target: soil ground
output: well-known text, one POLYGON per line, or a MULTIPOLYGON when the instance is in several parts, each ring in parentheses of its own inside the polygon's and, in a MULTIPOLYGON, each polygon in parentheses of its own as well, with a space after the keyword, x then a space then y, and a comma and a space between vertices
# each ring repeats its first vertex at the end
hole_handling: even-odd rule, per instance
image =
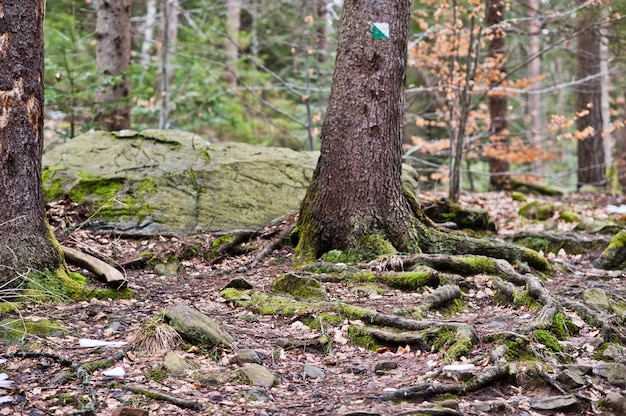
MULTIPOLYGON (((612 391, 621 392, 621 388, 596 377, 574 392, 580 404, 546 413, 533 405, 539 399, 563 394, 555 383, 522 377, 490 384, 471 394, 458 396, 446 395, 415 402, 381 400, 384 395, 406 386, 455 382, 458 374, 441 371, 448 362, 444 354, 402 346, 372 351, 354 344, 347 333, 348 321, 314 330, 301 323, 305 316, 262 316, 225 301, 218 292, 235 277, 243 277, 258 291, 267 292, 274 277, 287 271, 302 272, 291 264, 292 251, 288 245, 273 251, 254 267, 248 267, 260 248, 294 221, 290 218, 262 230, 255 239, 243 245, 251 251, 212 261, 192 255, 181 261, 176 275, 159 274, 151 264, 125 270, 132 299, 93 300, 76 303, 32 303, 20 305, 19 312, 5 314, 18 320, 41 321, 45 319, 60 321, 67 331, 38 336, 24 334, 22 342, 6 348, 5 355, 22 349, 52 354, 48 357, 12 357, 0 365, 0 373, 6 373, 14 383, 13 389, 0 389, 0 396, 7 394, 13 401, 0 405, 0 415, 70 415, 89 399, 84 386, 57 357, 63 357, 79 364, 112 356, 123 348, 79 348, 79 338, 132 343, 142 324, 169 307, 182 304, 197 308, 223 325, 236 338, 232 348, 203 350, 185 344, 174 350, 193 366, 182 376, 160 375, 165 352, 150 355, 132 349, 109 366, 92 372, 88 381, 98 401, 97 415, 109 415, 121 405, 148 410, 150 415, 274 415, 527 414, 621 414, 603 410, 599 401, 612 391), (234 359, 236 349, 252 349, 259 354, 263 366, 277 375, 278 383, 269 390, 269 402, 250 401, 247 395, 253 386, 235 371, 241 367, 234 359), (119 388, 131 384, 200 404, 203 410, 193 410, 119 388), (215 385, 199 382, 199 374, 233 371, 234 379, 215 385), (303 367, 306 363, 323 370, 325 378, 304 378, 303 367), (314 341, 323 333, 333 339, 332 348, 317 348, 314 341), (285 349, 276 344, 282 337, 301 343, 299 348, 285 349), (122 367, 125 375, 117 378, 103 374, 112 367, 122 367), (388 371, 375 371, 380 362, 394 362, 398 366, 388 371), (428 407, 438 401, 443 407, 428 407)), ((83 219, 76 207, 60 201, 50 205, 50 220, 63 243, 114 263, 130 265, 146 253, 152 253, 159 262, 177 257, 188 247, 210 247, 216 235, 135 237, 77 227, 83 219)), ((522 327, 534 317, 531 309, 496 303, 486 275, 467 277, 470 287, 464 295, 463 310, 449 317, 433 312, 428 318, 473 324, 481 340, 488 334, 503 332, 522 333, 522 327)), ((583 289, 597 287, 618 297, 626 297, 622 274, 595 269, 590 263, 599 252, 590 251, 576 257, 564 252, 545 254, 559 267, 544 283, 555 297, 579 300, 583 289)), ((504 193, 464 194, 461 203, 464 207, 487 209, 497 225, 500 237, 523 231, 551 228, 566 233, 575 225, 556 219, 536 223, 517 216, 520 204, 504 193)), ((346 283, 323 283, 330 298, 388 313, 420 302, 425 293, 409 293, 385 287, 382 294, 356 292, 346 283)), ((564 342, 564 362, 595 366, 594 351, 601 331, 584 323, 573 311, 565 310, 580 330, 564 342)), ((595 194, 577 194, 550 200, 586 219, 610 219, 607 204, 621 205, 621 197, 595 194)), ((477 368, 490 366, 489 357, 493 344, 481 341, 455 364, 474 364, 477 368)), ((426 199, 444 196, 433 193, 425 195, 426 199)), ((546 353, 546 362, 555 358, 546 353)), ((104 287, 95 280, 89 283, 104 287)), ((519 366, 531 365, 520 361, 519 366)))

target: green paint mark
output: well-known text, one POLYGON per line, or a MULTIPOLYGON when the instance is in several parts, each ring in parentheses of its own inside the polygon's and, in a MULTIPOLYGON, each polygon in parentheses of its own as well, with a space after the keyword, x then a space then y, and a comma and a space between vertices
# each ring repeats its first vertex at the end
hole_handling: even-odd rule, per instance
POLYGON ((372 23, 372 33, 373 39, 380 39, 387 40, 389 37, 389 23, 372 23))

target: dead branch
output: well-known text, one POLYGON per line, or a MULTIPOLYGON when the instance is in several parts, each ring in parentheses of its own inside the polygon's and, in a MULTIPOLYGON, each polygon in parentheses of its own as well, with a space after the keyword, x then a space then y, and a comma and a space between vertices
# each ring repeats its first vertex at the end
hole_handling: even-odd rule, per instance
POLYGON ((255 257, 249 265, 250 268, 254 268, 264 258, 275 249, 283 245, 285 238, 293 231, 293 225, 281 231, 276 238, 265 244, 259 251, 255 257))
POLYGON ((88 270, 99 278, 104 279, 108 285, 117 289, 124 287, 126 284, 125 276, 115 268, 104 262, 92 256, 72 248, 65 246, 61 246, 65 258, 68 263, 88 270))
POLYGON ((144 387, 136 385, 128 385, 116 383, 112 386, 151 398, 168 402, 182 408, 197 410, 202 410, 203 405, 197 401, 182 399, 166 393, 160 392, 144 387))

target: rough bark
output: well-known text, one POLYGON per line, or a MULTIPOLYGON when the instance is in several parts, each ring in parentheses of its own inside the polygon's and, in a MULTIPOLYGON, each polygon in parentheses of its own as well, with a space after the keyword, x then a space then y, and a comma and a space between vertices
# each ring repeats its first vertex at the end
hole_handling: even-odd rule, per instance
MULTIPOLYGON (((43 27, 45 2, 41 0, 20 0, 0 3, 0 178, 0 202, 2 206, 0 210, 0 283, 5 283, 18 273, 30 270, 55 270, 61 263, 61 256, 54 244, 45 221, 44 199, 41 184, 41 156, 43 141, 43 73, 44 69, 43 46, 43 27)), ((20 279, 13 279, 16 284, 20 279)))
POLYGON ((316 257, 332 249, 357 249, 366 245, 363 239, 376 234, 388 240, 398 250, 412 250, 417 237, 412 234, 416 221, 408 201, 404 197, 401 181, 401 151, 404 105, 404 87, 406 71, 407 43, 411 2, 407 0, 390 0, 361 2, 354 0, 347 0, 344 5, 339 44, 328 111, 322 126, 321 154, 312 183, 302 204, 298 225, 299 241, 297 252, 306 257, 316 257), (389 23, 390 39, 374 39, 371 26, 375 22, 389 23))
POLYGON ((578 142, 578 187, 589 185, 602 187, 607 186, 605 158, 602 133, 603 129, 601 109, 601 90, 602 86, 600 74, 600 51, 601 35, 599 25, 590 22, 590 16, 585 16, 582 21, 577 40, 578 79, 591 78, 577 87, 576 96, 576 108, 578 116, 576 123, 577 130, 587 132, 578 142))
MULTIPOLYGON (((541 69, 540 50, 540 23, 538 19, 540 4, 538 0, 526 0, 526 5, 528 9, 528 15, 530 19, 528 25, 528 77, 530 78, 529 91, 535 91, 541 89, 540 74, 541 69)), ((530 93, 528 100, 528 109, 531 122, 531 143, 537 149, 542 149, 542 135, 543 127, 541 105, 542 102, 541 95, 537 93, 530 93)), ((543 162, 542 158, 537 158, 533 163, 533 169, 538 173, 543 173, 543 162)))
POLYGON ((130 0, 99 0, 97 6, 97 15, 96 32, 97 48, 96 55, 99 86, 96 92, 96 99, 98 106, 96 117, 96 125, 108 131, 113 131, 130 128, 130 109, 129 105, 130 87, 130 80, 128 72, 130 60, 131 43, 130 0))
MULTIPOLYGON (((490 155, 489 160, 490 182, 492 188, 496 190, 505 190, 511 188, 509 169, 509 163, 504 157, 508 152, 508 145, 509 141, 508 130, 507 95, 498 93, 489 95, 490 127, 490 139, 491 144, 498 155, 490 155)), ((504 18, 504 2, 500 0, 489 0, 486 16, 486 24, 492 30, 488 53, 488 57, 492 59, 495 65, 493 69, 498 75, 492 82, 493 86, 498 86, 506 76, 506 56, 505 33, 503 29, 499 27, 504 18)))

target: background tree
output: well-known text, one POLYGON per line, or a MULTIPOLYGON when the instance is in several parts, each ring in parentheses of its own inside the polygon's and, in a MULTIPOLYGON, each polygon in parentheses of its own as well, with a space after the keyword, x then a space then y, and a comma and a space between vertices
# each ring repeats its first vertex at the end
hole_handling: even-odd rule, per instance
MULTIPOLYGON (((509 138, 508 123, 507 94, 502 92, 494 92, 489 95, 490 131, 490 140, 492 147, 489 158, 490 183, 493 189, 500 190, 510 189, 509 163, 507 159, 509 138)), ((488 58, 491 62, 493 74, 489 83, 494 86, 500 86, 506 77, 506 33, 500 25, 504 20, 504 0, 490 0, 487 7, 486 16, 486 22, 489 32, 487 36, 490 37, 488 52, 488 58)))
POLYGON ((97 0, 97 17, 96 30, 97 50, 96 54, 98 83, 96 94, 97 105, 96 122, 98 127, 111 131, 130 128, 130 82, 129 69, 131 46, 131 0, 97 0))
POLYGON ((64 264, 45 221, 44 203, 41 182, 41 154, 43 142, 43 105, 44 101, 43 74, 44 69, 43 46, 44 0, 12 0, 0 2, 0 57, 0 134, 0 202, 3 206, 0 210, 0 284, 5 287, 9 280, 13 281, 9 286, 17 285, 20 281, 16 274, 39 270, 55 271, 64 264))
POLYGON ((601 33, 599 23, 594 19, 598 11, 592 10, 583 14, 577 38, 577 52, 578 68, 577 79, 582 83, 576 87, 576 125, 578 132, 578 188, 585 185, 602 186, 607 186, 605 158, 603 139, 602 105, 601 100, 602 96, 601 68, 601 33))

